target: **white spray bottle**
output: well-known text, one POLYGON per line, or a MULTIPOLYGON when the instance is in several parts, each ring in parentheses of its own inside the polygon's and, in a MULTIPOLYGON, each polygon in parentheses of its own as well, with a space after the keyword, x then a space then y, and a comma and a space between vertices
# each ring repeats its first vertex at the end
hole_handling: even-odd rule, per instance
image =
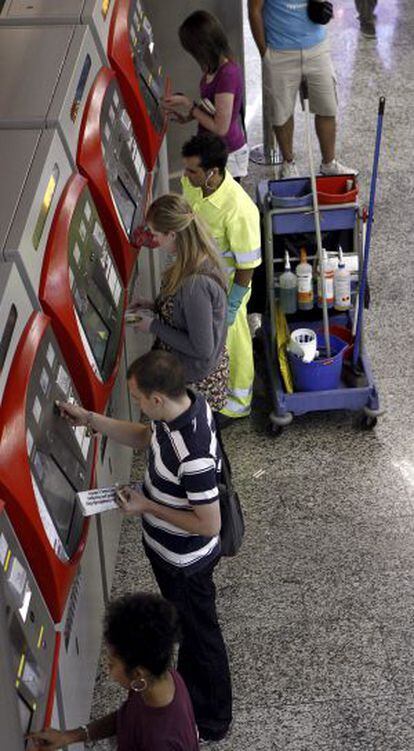
POLYGON ((338 266, 334 273, 334 308, 339 311, 344 311, 349 309, 351 305, 351 278, 350 271, 346 269, 343 257, 342 249, 339 247, 338 256, 339 254, 339 259, 338 266))

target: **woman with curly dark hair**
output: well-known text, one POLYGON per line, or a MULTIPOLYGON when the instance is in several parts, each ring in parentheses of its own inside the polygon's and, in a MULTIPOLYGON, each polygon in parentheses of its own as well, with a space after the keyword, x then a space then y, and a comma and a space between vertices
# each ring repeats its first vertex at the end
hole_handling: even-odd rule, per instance
POLYGON ((158 595, 139 593, 125 596, 109 604, 105 620, 104 634, 108 649, 110 674, 115 681, 129 691, 128 698, 117 711, 75 729, 60 731, 51 728, 31 734, 29 738, 32 748, 43 748, 53 751, 74 743, 82 742, 92 745, 94 741, 116 736, 119 751, 198 751, 199 747, 197 731, 191 702, 183 680, 171 666, 174 646, 178 640, 178 621, 176 611, 171 604, 158 595))

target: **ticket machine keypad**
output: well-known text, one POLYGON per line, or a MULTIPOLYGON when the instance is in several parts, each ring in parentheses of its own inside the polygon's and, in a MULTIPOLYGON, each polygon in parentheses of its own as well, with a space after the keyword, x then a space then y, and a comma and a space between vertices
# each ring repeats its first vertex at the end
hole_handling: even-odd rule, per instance
POLYGON ((71 221, 69 232, 69 276, 75 311, 79 329, 90 364, 96 375, 103 381, 107 380, 115 370, 123 329, 123 314, 125 295, 120 276, 112 256, 110 248, 88 188, 84 188, 71 221))
POLYGON ((103 154, 106 167, 111 194, 119 217, 126 233, 130 237, 134 228, 143 222, 145 209, 144 201, 145 193, 146 168, 137 142, 134 134, 130 118, 121 100, 117 85, 114 79, 108 88, 101 116, 101 138, 103 154))
POLYGON ((60 560, 68 561, 78 548, 83 529, 83 520, 75 496, 76 492, 88 488, 90 484, 94 450, 91 439, 83 426, 75 428, 66 420, 62 418, 56 405, 56 401, 79 401, 54 336, 50 329, 45 332, 38 350, 31 376, 26 406, 26 442, 30 465, 32 482, 40 516, 48 539, 60 560))

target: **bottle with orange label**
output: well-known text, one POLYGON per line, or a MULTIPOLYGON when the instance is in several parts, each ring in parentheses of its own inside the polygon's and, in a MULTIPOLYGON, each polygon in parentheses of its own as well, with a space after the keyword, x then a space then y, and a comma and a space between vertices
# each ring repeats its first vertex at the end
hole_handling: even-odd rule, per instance
POLYGON ((298 263, 296 267, 297 285, 297 305, 299 310, 311 310, 313 307, 313 275, 312 266, 307 261, 307 255, 305 247, 300 249, 300 263, 298 263))

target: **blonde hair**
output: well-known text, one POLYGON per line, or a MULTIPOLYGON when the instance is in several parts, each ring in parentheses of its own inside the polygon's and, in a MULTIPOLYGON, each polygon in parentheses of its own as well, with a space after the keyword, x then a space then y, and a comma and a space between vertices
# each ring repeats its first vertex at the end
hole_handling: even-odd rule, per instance
POLYGON ((202 262, 207 259, 211 262, 218 282, 226 289, 227 283, 226 277, 214 241, 202 219, 194 213, 186 200, 178 194, 166 194, 156 199, 149 208, 146 219, 157 232, 166 233, 172 231, 176 233, 176 259, 172 266, 167 269, 163 277, 163 293, 168 294, 174 294, 186 277, 197 273, 202 262))

